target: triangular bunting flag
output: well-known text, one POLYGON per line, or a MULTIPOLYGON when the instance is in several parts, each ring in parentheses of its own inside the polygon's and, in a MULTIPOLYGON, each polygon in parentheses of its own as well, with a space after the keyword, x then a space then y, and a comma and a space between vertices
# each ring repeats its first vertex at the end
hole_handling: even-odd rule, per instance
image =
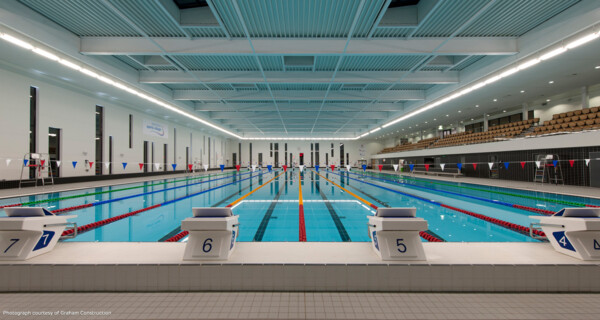
POLYGON ((541 165, 541 161, 535 161, 536 167, 539 168, 540 168, 541 165))
POLYGON ((171 165, 173 169, 173 171, 175 171, 177 166, 177 164, 171 164, 171 165))
POLYGON ((351 169, 351 165, 346 165, 347 172, 348 171, 352 170, 351 169))
POLYGON ((287 165, 283 165, 282 167, 284 171, 287 171, 287 165))
POLYGON ((504 165, 507 170, 509 166, 509 162, 504 162, 504 165))
POLYGON ((106 162, 105 165, 106 169, 109 169, 110 165, 110 162, 106 162))
POLYGON ((363 164, 362 166, 364 173, 366 171, 367 165, 363 164))
POLYGON ((90 170, 93 166, 94 162, 89 162, 90 170))
POLYGON ((428 171, 429 171, 430 164, 426 164, 424 165, 427 172, 428 171))
POLYGON ((445 165, 443 162, 441 165, 440 163, 441 170, 444 171, 445 165))
POLYGON ((411 172, 412 172, 414 168, 414 164, 409 164, 409 168, 411 172))
POLYGON ((335 167, 335 165, 333 164, 331 165, 330 166, 332 171, 334 171, 335 167))
POLYGON ((559 160, 553 160, 553 166, 556 167, 557 167, 558 161, 559 160))
POLYGON ((573 167, 574 165, 574 160, 569 160, 570 167, 573 167))
POLYGON ((319 169, 319 165, 316 165, 315 168, 315 169, 318 173, 319 169))
POLYGON ((252 165, 252 172, 255 172, 256 168, 256 165, 252 165))
POLYGON ((61 163, 61 161, 57 160, 56 162, 56 166, 59 167, 60 167, 61 163))
POLYGON ((155 170, 159 170, 160 166, 160 163, 156 163, 154 164, 155 166, 155 170))
MULTIPOLYGON (((203 167, 205 171, 206 173, 207 171, 209 166, 207 165, 209 164, 204 164, 203 167)), ((239 169, 238 170, 239 172, 239 169)))
POLYGON ((457 166, 459 170, 462 170, 462 163, 457 163, 457 166))
POLYGON ((383 165, 378 165, 379 170, 381 173, 383 166, 383 165))
POLYGON ((192 171, 193 165, 194 164, 188 164, 188 171, 192 171))
POLYGON ((398 166, 399 165, 395 164, 393 166, 395 172, 397 172, 398 168, 398 166))
POLYGON ((477 163, 473 163, 473 167, 475 171, 477 168, 477 163))
POLYGON ((41 166, 44 166, 45 162, 45 160, 40 160, 41 166))
POLYGON ((590 161, 590 159, 585 159, 586 166, 588 166, 590 161))
POLYGON ((139 163, 139 167, 141 171, 142 170, 144 166, 144 164, 143 163, 139 163))
POLYGON ((12 160, 13 159, 7 159, 5 160, 6 162, 6 166, 10 166, 9 165, 12 160))
POLYGON ((226 167, 222 164, 221 163, 220 168, 222 172, 224 171, 224 167, 226 167))
POLYGON ((23 160, 24 166, 28 166, 27 165, 29 161, 28 159, 25 159, 23 160))
POLYGON ((525 161, 521 161, 520 164, 522 168, 523 169, 524 169, 526 162, 525 161))
POLYGON ((73 168, 76 168, 77 162, 78 161, 74 161, 72 162, 73 168))
POLYGON ((239 172, 240 171, 240 167, 241 167, 239 164, 235 166, 237 172, 238 171, 239 172))
POLYGON ((490 171, 493 167, 494 163, 493 162, 489 162, 488 164, 490 171))
POLYGON ((123 165, 123 169, 125 169, 127 165, 127 164, 128 163, 124 162, 121 164, 123 165))
POLYGON ((270 173, 272 170, 272 165, 267 165, 267 168, 270 173))
POLYGON ((303 172, 303 170, 305 166, 304 165, 300 165, 299 168, 300 168, 300 172, 303 172))

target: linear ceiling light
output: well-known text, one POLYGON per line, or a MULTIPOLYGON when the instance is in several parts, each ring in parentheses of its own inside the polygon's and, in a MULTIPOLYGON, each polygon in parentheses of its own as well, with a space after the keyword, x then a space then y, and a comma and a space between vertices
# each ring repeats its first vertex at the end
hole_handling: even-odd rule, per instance
MULTIPOLYGON (((460 91, 435 102, 428 104, 417 110, 411 112, 381 126, 381 128, 385 128, 412 117, 423 112, 443 104, 470 92, 481 88, 487 85, 514 74, 525 69, 563 53, 570 49, 577 47, 593 40, 599 37, 600 33, 592 33, 571 42, 564 46, 561 46, 543 54, 538 58, 533 58, 522 63, 515 67, 514 66, 504 70, 498 74, 479 81, 476 83, 460 91)), ((368 133, 360 136, 357 138, 361 138, 367 135, 368 133)), ((371 130, 369 133, 371 133, 375 131, 371 130)))
POLYGON ((0 33, 0 38, 6 41, 25 49, 30 50, 48 59, 59 63, 65 66, 78 71, 86 75, 99 80, 110 85, 146 100, 191 119, 239 139, 245 139, 238 135, 229 131, 204 120, 177 107, 147 95, 125 85, 124 84, 106 77, 86 68, 82 67, 75 63, 69 60, 60 58, 56 55, 40 48, 38 48, 27 42, 7 34, 0 33))

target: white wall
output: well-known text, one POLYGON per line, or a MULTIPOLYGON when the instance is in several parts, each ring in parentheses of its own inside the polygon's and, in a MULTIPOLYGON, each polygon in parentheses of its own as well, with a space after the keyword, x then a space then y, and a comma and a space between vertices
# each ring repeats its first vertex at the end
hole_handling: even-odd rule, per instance
MULTIPOLYGON (((161 171, 163 166, 163 144, 167 143, 167 168, 172 170, 171 163, 177 163, 177 169, 184 169, 186 162, 186 147, 191 145, 190 158, 199 163, 208 163, 208 138, 211 137, 211 167, 216 168, 223 159, 228 144, 232 141, 219 137, 209 136, 200 131, 142 113, 135 109, 116 104, 99 96, 89 94, 40 79, 6 70, 0 68, 0 156, 0 180, 19 180, 24 154, 29 152, 29 89, 31 85, 38 88, 38 107, 37 152, 48 153, 48 128, 52 127, 61 129, 61 177, 93 175, 95 171, 84 165, 86 159, 95 163, 95 106, 99 105, 104 107, 104 143, 103 162, 109 162, 109 136, 113 136, 113 174, 141 172, 137 163, 143 162, 143 141, 154 142, 154 163, 161 163, 161 171), (168 138, 144 135, 142 131, 142 123, 144 118, 167 125, 169 131, 168 138), (129 149, 129 114, 133 114, 133 146, 129 149), (174 145, 173 128, 177 128, 177 159, 173 159, 174 145), (126 170, 121 166, 124 161, 128 163, 126 170), (78 161, 76 168, 72 167, 72 161, 78 161), (12 159, 10 165, 6 166, 6 159, 12 159), (206 148, 204 148, 204 139, 206 139, 206 148)), ((109 171, 103 166, 103 171, 106 175, 109 171)), ((151 164, 148 171, 155 170, 151 164)))
MULTIPOLYGON (((242 141, 242 158, 241 156, 242 166, 247 166, 250 160, 249 153, 249 146, 252 142, 252 164, 258 164, 258 154, 262 152, 263 160, 263 165, 274 164, 274 155, 270 157, 270 143, 279 143, 279 166, 285 164, 285 145, 287 142, 288 158, 288 165, 290 165, 289 160, 289 154, 291 153, 293 157, 293 161, 299 164, 299 153, 304 153, 304 157, 305 165, 311 165, 311 155, 310 144, 313 143, 313 153, 316 148, 314 144, 319 143, 319 163, 321 166, 325 165, 326 159, 325 153, 329 153, 329 164, 340 164, 340 143, 344 143, 344 153, 349 153, 350 164, 355 166, 358 160, 366 160, 370 163, 371 156, 379 151, 384 147, 381 143, 367 140, 355 141, 327 141, 323 140, 317 141, 299 141, 295 140, 291 141, 283 140, 274 141, 262 140, 254 140, 252 141, 242 141), (331 143, 334 143, 334 149, 333 158, 331 155, 331 143)), ((228 157, 231 158, 231 153, 238 153, 238 144, 232 142, 228 157)))

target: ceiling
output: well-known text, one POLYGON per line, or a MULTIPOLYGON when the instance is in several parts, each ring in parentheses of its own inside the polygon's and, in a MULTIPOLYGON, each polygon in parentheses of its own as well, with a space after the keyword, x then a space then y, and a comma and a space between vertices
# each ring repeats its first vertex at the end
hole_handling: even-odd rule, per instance
MULTIPOLYGON (((548 24, 561 25, 560 15, 579 6, 600 7, 599 1, 559 0, 428 0, 412 1, 384 0, 209 0, 205 1, 169 0, 10 0, 14 11, 19 5, 34 14, 42 15, 79 40, 77 51, 86 56, 116 67, 134 76, 137 85, 155 89, 202 117, 242 137, 357 137, 447 92, 454 90, 480 73, 483 66, 492 65, 498 68, 513 62, 528 45, 521 40, 548 24)), ((532 51, 550 43, 541 43, 527 50, 532 51)))

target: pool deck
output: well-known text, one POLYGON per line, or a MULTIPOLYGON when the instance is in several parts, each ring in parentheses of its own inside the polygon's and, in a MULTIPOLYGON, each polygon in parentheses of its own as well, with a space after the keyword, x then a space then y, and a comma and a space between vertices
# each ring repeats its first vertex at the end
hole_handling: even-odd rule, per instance
POLYGON ((324 243, 240 242, 229 261, 196 262, 182 260, 185 243, 86 243, 69 242, 58 244, 54 251, 25 261, 0 261, 0 292, 50 291, 312 291, 431 292, 600 292, 600 261, 583 261, 555 252, 548 243, 423 243, 428 261, 381 261, 372 250, 369 243, 324 243))

